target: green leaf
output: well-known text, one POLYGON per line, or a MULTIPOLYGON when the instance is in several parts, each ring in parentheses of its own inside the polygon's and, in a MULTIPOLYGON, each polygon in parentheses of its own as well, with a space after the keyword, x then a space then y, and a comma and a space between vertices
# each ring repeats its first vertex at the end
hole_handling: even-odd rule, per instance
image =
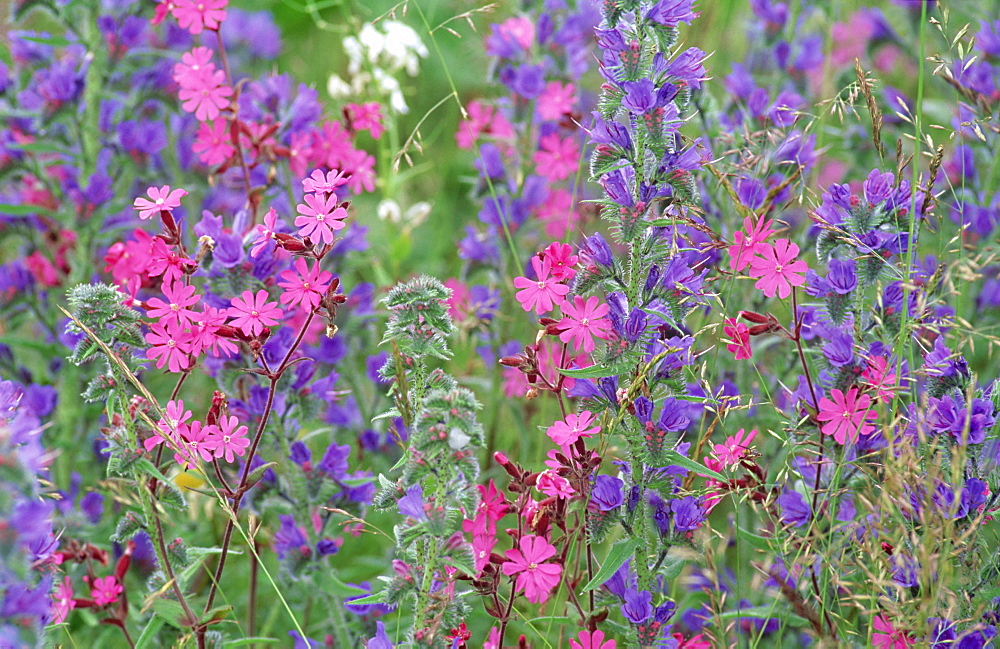
POLYGON ((663 454, 667 461, 672 464, 681 466, 696 474, 711 477, 717 480, 723 481, 727 481, 726 477, 689 458, 685 457, 675 450, 666 450, 663 454))
POLYGON ((247 637, 249 638, 244 638, 227 641, 223 644, 223 648, 234 647, 239 647, 257 644, 280 644, 280 640, 275 638, 257 637, 247 637))
POLYGON ((29 142, 31 143, 9 144, 6 148, 24 151, 30 153, 57 153, 67 155, 71 153, 65 149, 49 143, 41 142, 29 142))
POLYGON ((230 615, 234 608, 232 605, 223 605, 215 607, 202 616, 200 623, 207 625, 217 623, 223 620, 230 615))
POLYGON ((562 368, 558 368, 559 372, 567 377, 588 379, 591 378, 598 378, 616 375, 621 373, 622 366, 605 367, 596 365, 591 367, 572 369, 562 368))
POLYGON ((135 649, 146 649, 146 647, 151 646, 165 622, 164 618, 155 614, 150 621, 145 626, 142 633, 135 643, 135 649))
POLYGON ((374 594, 357 599, 352 599, 350 602, 351 605, 357 605, 380 604, 385 603, 382 592, 374 594))
POLYGON ((248 477, 247 485, 251 487, 257 484, 263 477, 267 470, 271 469, 279 465, 277 462, 269 462, 260 466, 259 466, 252 471, 248 477))
POLYGON ((153 602, 152 607, 153 611, 165 621, 176 628, 183 629, 191 625, 187 621, 187 617, 182 607, 178 602, 160 597, 153 602))
POLYGON ((719 614, 717 617, 724 620, 731 619, 748 618, 759 619, 768 619, 773 618, 781 620, 789 626, 796 627, 804 627, 810 624, 808 620, 797 615, 782 610, 778 610, 773 606, 760 606, 734 611, 729 611, 719 614))
POLYGON ((19 205, 2 203, 0 206, 0 214, 8 216, 24 216, 34 214, 50 214, 51 210, 38 206, 32 205, 19 205))
POLYGON ((611 549, 606 559, 601 566, 594 578, 584 586, 583 591, 588 591, 600 586, 608 580, 628 559, 632 557, 636 549, 642 545, 641 541, 637 539, 628 539, 615 544, 611 549))
POLYGON ((737 528, 737 537, 746 542, 756 549, 767 552, 770 551, 770 540, 765 537, 754 534, 742 528, 737 528))
POLYGON ((45 36, 37 35, 33 36, 21 35, 20 38, 24 40, 56 47, 62 47, 70 45, 71 41, 59 36, 45 36))

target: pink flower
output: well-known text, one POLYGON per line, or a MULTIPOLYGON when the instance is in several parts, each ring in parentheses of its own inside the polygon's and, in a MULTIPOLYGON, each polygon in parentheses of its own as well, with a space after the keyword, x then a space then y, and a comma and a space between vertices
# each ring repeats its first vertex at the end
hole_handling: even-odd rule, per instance
POLYGON ((559 582, 562 570, 562 565, 544 562, 555 555, 556 549, 543 538, 535 535, 527 535, 520 538, 519 549, 510 549, 505 553, 509 561, 502 564, 502 572, 508 576, 518 575, 516 585, 518 591, 524 590, 526 599, 532 603, 541 603, 548 599, 549 593, 559 582))
POLYGON ((319 260, 315 261, 311 270, 304 258, 300 257, 295 262, 296 271, 286 270, 281 273, 280 278, 285 281, 278 282, 278 286, 287 289, 280 297, 281 302, 290 306, 301 305, 304 310, 312 311, 319 305, 333 278, 332 274, 327 271, 319 269, 319 260))
POLYGON ((218 433, 218 427, 213 425, 203 425, 202 422, 195 420, 181 434, 182 443, 178 444, 178 451, 174 455, 174 459, 185 469, 193 468, 197 463, 199 457, 206 462, 212 460, 215 437, 218 433))
POLYGON ((348 179, 347 187, 353 194, 359 194, 363 191, 372 192, 375 188, 375 177, 374 170, 375 158, 364 150, 349 148, 340 154, 341 165, 348 179))
POLYGON ((159 236, 152 240, 151 246, 147 254, 147 271, 150 277, 163 275, 163 281, 174 281, 180 279, 185 273, 185 268, 195 267, 195 262, 176 253, 173 246, 168 246, 159 236))
POLYGON ((217 334, 219 327, 225 324, 226 317, 224 311, 204 304, 202 312, 196 312, 192 322, 192 354, 198 355, 207 349, 211 351, 212 355, 218 358, 224 351, 228 357, 238 352, 238 348, 232 341, 217 334))
POLYGON ((758 431, 754 429, 744 438, 744 431, 746 430, 741 428, 735 436, 728 437, 724 443, 714 445, 714 454, 718 461, 723 465, 731 467, 737 466, 742 458, 746 455, 750 444, 756 436, 758 431))
POLYGON ((334 170, 324 173, 321 169, 316 169, 306 178, 302 179, 303 190, 307 193, 334 193, 337 188, 344 185, 348 182, 344 177, 344 173, 334 170))
POLYGON ((551 263, 547 260, 541 260, 537 255, 530 260, 538 280, 533 281, 525 277, 516 277, 513 281, 515 287, 523 290, 517 292, 515 297, 525 311, 529 312, 533 310, 539 315, 548 312, 555 306, 562 304, 564 297, 569 291, 569 287, 558 282, 557 278, 551 275, 551 263))
POLYGON ((125 589, 121 586, 115 576, 110 576, 94 579, 92 583, 89 581, 89 577, 85 576, 84 580, 91 584, 91 597, 95 602, 97 606, 102 606, 111 604, 117 601, 118 597, 125 589))
POLYGON ((617 645, 615 640, 611 639, 606 641, 604 632, 600 630, 591 631, 581 631, 576 639, 569 639, 570 649, 616 649, 617 645))
POLYGON ((72 590, 70 578, 67 575, 57 588, 56 592, 53 596, 51 614, 52 618, 49 624, 59 624, 64 622, 70 610, 74 609, 76 605, 72 590))
POLYGON ((264 218, 264 225, 260 224, 256 225, 257 236, 250 254, 252 258, 256 258, 272 239, 279 226, 277 219, 277 213, 272 207, 266 214, 264 218))
POLYGON ((473 100, 467 107, 468 119, 460 124, 455 136, 458 147, 462 149, 470 149, 481 134, 491 135, 494 139, 505 140, 513 139, 514 133, 513 128, 501 112, 493 107, 473 100))
POLYGON ((344 108, 344 112, 350 125, 355 131, 362 130, 368 130, 373 139, 379 139, 385 129, 382 123, 383 119, 381 112, 381 105, 377 102, 369 102, 362 104, 349 103, 344 108))
POLYGON ((557 421, 548 428, 546 433, 554 443, 560 446, 565 446, 573 444, 582 437, 590 437, 601 431, 601 426, 589 427, 594 423, 595 417, 591 412, 586 410, 576 414, 568 414, 564 420, 557 421))
POLYGON ((499 629, 493 626, 490 631, 487 638, 484 643, 483 649, 503 649, 499 647, 500 638, 499 629))
POLYGON ((196 84, 189 87, 182 87, 177 94, 182 103, 182 109, 189 113, 194 113, 197 120, 202 121, 214 120, 219 116, 221 111, 229 106, 230 100, 228 98, 233 95, 233 89, 224 84, 225 78, 224 72, 220 70, 215 70, 200 76, 191 78, 192 83, 196 84))
POLYGON ((537 476, 536 487, 541 492, 550 497, 557 497, 567 499, 576 493, 566 478, 559 475, 550 469, 542 472, 537 476))
POLYGON ((849 438, 852 443, 857 441, 859 435, 868 435, 876 429, 873 425, 865 424, 865 420, 878 418, 877 412, 868 409, 871 404, 871 398, 868 394, 858 397, 858 388, 851 388, 846 394, 840 390, 835 388, 831 390, 832 401, 826 397, 820 398, 818 420, 829 422, 822 425, 822 432, 827 435, 832 435, 839 444, 845 444, 849 438))
POLYGON ((916 640, 909 635, 906 631, 895 628, 884 615, 880 614, 873 619, 873 627, 874 631, 872 637, 873 648, 882 649, 906 649, 912 645, 916 644, 916 640))
POLYGON ((248 336, 257 336, 267 327, 277 325, 284 314, 276 302, 266 302, 269 296, 266 290, 261 289, 255 295, 249 291, 244 291, 241 297, 234 297, 231 301, 232 306, 227 311, 227 315, 234 319, 231 324, 248 336))
POLYGON ((734 234, 734 244, 727 249, 730 255, 730 267, 737 272, 743 270, 749 263, 754 253, 756 244, 765 242, 775 232, 770 229, 772 221, 760 217, 755 225, 750 217, 744 217, 744 228, 746 232, 738 231, 734 234))
POLYGON ((586 354, 595 350, 594 337, 604 339, 608 338, 611 327, 610 321, 605 317, 609 311, 608 304, 599 303, 599 298, 590 295, 585 302, 581 296, 574 296, 572 303, 568 301, 561 305, 564 316, 558 323, 558 327, 565 330, 560 333, 560 340, 565 343, 573 343, 575 351, 583 350, 586 354))
POLYGON ((580 220, 580 213, 576 210, 572 194, 564 188, 550 189, 548 197, 537 209, 537 217, 545 226, 545 235, 552 238, 564 238, 567 232, 571 231, 580 220))
POLYGON ((180 199, 188 193, 186 190, 179 188, 171 191, 169 184, 160 188, 150 187, 147 191, 149 199, 141 197, 135 199, 133 205, 134 209, 139 211, 139 215, 140 219, 144 220, 148 219, 162 211, 171 212, 175 208, 180 206, 180 199))
POLYGON ((225 456, 226 462, 233 462, 236 456, 244 456, 246 448, 250 446, 251 441, 245 437, 248 431, 248 427, 244 425, 240 426, 238 418, 234 416, 221 416, 219 420, 219 426, 215 427, 208 439, 202 443, 212 450, 216 459, 225 456))
POLYGON ((313 156, 313 134, 307 130, 295 133, 291 133, 290 137, 287 156, 292 173, 296 176, 303 176, 308 167, 313 156))
POLYGON ((564 84, 557 81, 550 81, 541 95, 536 99, 536 109, 539 116, 544 120, 560 120, 564 114, 571 113, 576 100, 575 93, 575 87, 572 83, 564 84))
POLYGON ((734 318, 727 318, 723 330, 728 339, 725 339, 727 350, 735 354, 735 360, 743 360, 752 358, 752 350, 750 344, 749 328, 743 323, 734 318))
POLYGON ((216 68, 211 61, 213 54, 211 48, 203 47, 196 47, 182 55, 180 63, 175 64, 173 71, 173 78, 176 83, 183 88, 200 87, 202 78, 212 74, 216 68))
POLYGON ((566 179, 576 171, 580 162, 580 153, 578 145, 572 137, 560 138, 558 134, 554 133, 542 137, 540 143, 540 150, 534 154, 533 159, 536 165, 536 172, 551 181, 558 181, 566 179))
POLYGON ((190 368, 191 360, 189 356, 191 349, 191 334, 186 331, 177 323, 167 323, 155 323, 150 326, 151 332, 145 335, 145 340, 153 346, 145 352, 148 359, 155 360, 157 369, 167 365, 169 372, 178 373, 190 368))
POLYGON ((892 400, 896 387, 895 385, 896 375, 893 369, 887 366, 888 362, 884 356, 875 356, 868 359, 868 367, 862 372, 862 376, 868 384, 876 388, 879 399, 883 402, 886 403, 892 400))
POLYGON ((204 29, 217 30, 220 24, 226 17, 227 0, 173 0, 174 6, 172 13, 177 20, 181 28, 186 29, 192 34, 200 34, 204 29))
POLYGON ((794 259, 800 250, 797 245, 785 239, 777 239, 773 245, 765 243, 757 244, 754 251, 759 255, 750 260, 750 276, 760 278, 754 285, 768 297, 772 297, 777 293, 778 297, 782 299, 787 298, 791 293, 791 286, 801 286, 805 281, 804 273, 809 269, 804 261, 794 259))
POLYGON ((300 216, 296 217, 294 222, 299 228, 299 235, 305 237, 310 237, 315 241, 321 241, 326 244, 334 243, 334 232, 345 227, 344 219, 348 217, 346 209, 339 206, 337 194, 331 194, 325 198, 318 194, 306 194, 304 198, 305 204, 298 204, 297 209, 300 216))
POLYGON ((572 280, 577 271, 572 267, 578 263, 579 257, 572 252, 572 246, 558 242, 553 242, 542 251, 539 255, 550 262, 552 275, 557 279, 561 281, 565 280, 567 281, 572 280))
POLYGON ((229 160, 235 154, 235 149, 232 144, 229 132, 230 122, 224 119, 220 119, 201 123, 194 143, 192 147, 193 151, 199 154, 199 159, 203 164, 212 166, 221 164, 229 160))
POLYGON ((161 288, 167 301, 155 297, 148 300, 146 312, 148 318, 157 318, 161 324, 171 323, 183 327, 189 324, 197 314, 190 307, 198 303, 201 298, 196 292, 196 287, 173 281, 165 281, 161 288))

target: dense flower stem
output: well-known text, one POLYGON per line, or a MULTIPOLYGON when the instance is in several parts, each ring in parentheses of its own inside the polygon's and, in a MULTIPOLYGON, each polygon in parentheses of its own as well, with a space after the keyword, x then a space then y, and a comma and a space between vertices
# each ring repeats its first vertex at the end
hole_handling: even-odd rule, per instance
POLYGON ((314 316, 314 312, 310 312, 278 368, 271 375, 267 398, 261 418, 253 440, 248 450, 241 478, 234 495, 230 515, 227 521, 219 561, 209 593, 204 612, 206 613, 211 609, 225 565, 232 537, 232 533, 235 526, 243 496, 248 488, 247 482, 256 452, 273 407, 278 382, 286 369, 291 365, 290 360, 292 355, 299 345, 314 316))
MULTIPOLYGON (((251 210, 251 219, 249 225, 251 229, 257 222, 257 207, 258 203, 251 198, 251 182, 249 169, 244 156, 242 146, 237 135, 233 142, 233 145, 236 152, 237 159, 243 174, 243 178, 246 188, 248 205, 251 210)), ((235 89, 234 80, 231 72, 225 47, 221 35, 221 31, 217 29, 216 32, 218 50, 228 84, 235 89)), ((234 102, 238 104, 238 93, 234 98, 234 102)))

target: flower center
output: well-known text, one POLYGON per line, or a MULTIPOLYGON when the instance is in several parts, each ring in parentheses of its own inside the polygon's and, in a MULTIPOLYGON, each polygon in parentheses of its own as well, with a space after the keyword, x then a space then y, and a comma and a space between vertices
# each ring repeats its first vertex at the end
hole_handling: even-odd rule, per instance
POLYGON ((231 437, 228 435, 224 435, 223 437, 223 441, 225 444, 229 444, 230 443, 231 437))
POLYGON ((779 265, 775 265, 774 269, 776 273, 781 273, 783 268, 782 265, 778 264, 779 265))
POLYGON ((253 309, 250 313, 252 317, 258 317, 258 311, 254 310, 253 309))
POLYGON ((528 570, 532 571, 536 570, 538 566, 536 562, 530 562, 528 566, 528 570))

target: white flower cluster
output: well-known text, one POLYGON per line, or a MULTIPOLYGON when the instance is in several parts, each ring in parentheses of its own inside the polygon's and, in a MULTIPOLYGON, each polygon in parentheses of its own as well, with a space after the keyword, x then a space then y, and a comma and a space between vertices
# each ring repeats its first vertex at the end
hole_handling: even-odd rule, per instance
POLYGON ((365 94, 373 89, 388 97, 392 109, 399 113, 407 113, 409 109, 403 97, 401 87, 396 75, 403 70, 411 77, 419 73, 419 59, 427 57, 428 51, 418 35, 411 27, 394 20, 385 20, 376 25, 366 24, 357 36, 350 36, 344 39, 343 46, 349 59, 348 72, 350 80, 345 80, 336 74, 330 76, 327 88, 333 98, 354 97, 365 94))

